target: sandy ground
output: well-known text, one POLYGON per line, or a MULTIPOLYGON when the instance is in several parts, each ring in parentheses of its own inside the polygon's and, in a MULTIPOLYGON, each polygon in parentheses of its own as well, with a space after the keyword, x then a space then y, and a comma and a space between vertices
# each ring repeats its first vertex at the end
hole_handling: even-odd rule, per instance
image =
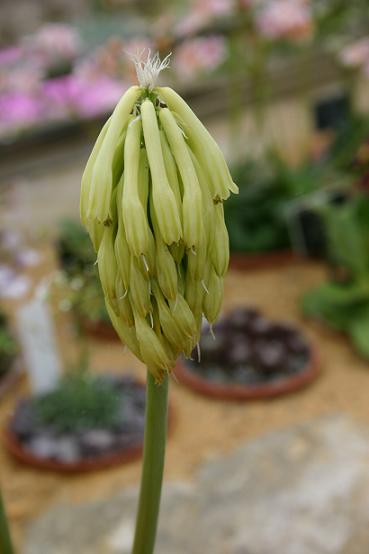
MULTIPOLYGON (((369 365, 354 354, 343 337, 310 322, 302 321, 297 302, 303 291, 323 280, 325 272, 320 265, 303 262, 273 269, 244 272, 230 271, 226 279, 225 296, 225 308, 244 303, 260 306, 268 316, 299 323, 317 349, 322 367, 322 374, 316 383, 299 393, 273 400, 242 403, 222 402, 197 395, 172 379, 170 397, 174 412, 174 424, 168 444, 165 476, 167 480, 190 479, 196 467, 203 461, 224 452, 230 452, 239 444, 265 433, 301 422, 326 413, 345 412, 358 421, 369 423, 368 391, 369 387, 369 365)), ((124 487, 138 482, 140 474, 140 461, 120 467, 85 475, 63 476, 31 469, 12 460, 0 444, 0 477, 14 535, 18 544, 22 541, 23 534, 32 518, 46 510, 50 504, 56 501, 78 502, 105 497, 124 487)), ((90 341, 91 370, 102 371, 109 370, 131 372, 145 379, 144 367, 118 344, 90 341)), ((63 318, 58 324, 58 339, 60 348, 69 362, 75 352, 75 340, 70 323, 63 318)), ((17 397, 28 388, 25 382, 0 403, 0 426, 4 425, 17 397)), ((8 308, 14 311, 14 305, 8 308)))

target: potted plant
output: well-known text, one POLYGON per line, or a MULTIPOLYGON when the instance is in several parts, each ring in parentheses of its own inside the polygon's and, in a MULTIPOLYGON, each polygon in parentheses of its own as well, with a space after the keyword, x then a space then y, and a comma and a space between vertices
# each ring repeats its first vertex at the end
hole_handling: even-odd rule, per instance
POLYGON ((214 337, 207 326, 203 328, 199 344, 201 355, 197 359, 194 351, 190 359, 181 358, 176 368, 177 379, 201 394, 225 400, 250 400, 264 398, 271 398, 294 391, 308 384, 318 376, 319 366, 315 351, 298 328, 293 325, 278 321, 274 322, 267 319, 257 309, 248 307, 239 307, 226 314, 214 327, 214 337))
POLYGON ((355 194, 343 204, 322 206, 318 209, 326 225, 327 247, 327 259, 329 266, 329 276, 327 281, 304 294, 301 303, 303 312, 306 316, 322 321, 333 329, 344 332, 350 339, 354 347, 360 355, 369 358, 369 288, 368 284, 369 266, 369 197, 365 191, 355 194))
POLYGON ((276 156, 271 156, 263 161, 247 161, 234 167, 232 173, 235 180, 240 185, 240 193, 238 199, 231 198, 225 207, 225 213, 230 240, 231 256, 231 267, 242 269, 269 267, 288 262, 293 258, 292 249, 293 235, 289 226, 288 213, 288 208, 293 201, 321 186, 322 182, 320 166, 309 163, 298 169, 292 169, 276 156))
POLYGON ((35 467, 63 472, 84 472, 130 461, 141 455, 143 439, 145 403, 145 389, 143 385, 129 376, 116 376, 108 374, 94 375, 84 370, 74 370, 66 375, 53 391, 24 398, 19 401, 7 425, 5 432, 5 444, 11 454, 20 461, 35 467))

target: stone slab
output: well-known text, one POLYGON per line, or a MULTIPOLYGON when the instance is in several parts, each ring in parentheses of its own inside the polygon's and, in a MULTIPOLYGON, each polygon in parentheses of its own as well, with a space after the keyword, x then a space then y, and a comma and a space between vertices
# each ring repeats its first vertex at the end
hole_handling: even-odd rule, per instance
MULTIPOLYGON (((192 483, 167 483, 164 489, 158 541, 155 551, 159 554, 367 554, 369 550, 369 432, 341 414, 335 414, 263 436, 240 447, 229 455, 208 462, 199 469, 192 483)), ((111 499, 84 505, 73 506, 60 504, 53 507, 30 527, 22 554, 129 554, 133 534, 137 489, 124 490, 111 499)))

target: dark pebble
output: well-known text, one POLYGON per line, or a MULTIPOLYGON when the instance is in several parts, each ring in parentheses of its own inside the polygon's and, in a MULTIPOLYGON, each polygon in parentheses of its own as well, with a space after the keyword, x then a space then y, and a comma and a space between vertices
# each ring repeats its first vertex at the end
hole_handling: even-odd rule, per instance
POLYGON ((237 308, 232 310, 227 317, 227 322, 230 327, 234 330, 239 331, 245 330, 249 326, 259 317, 259 311, 253 308, 237 308))
POLYGON ((29 438, 35 434, 36 428, 36 423, 33 410, 32 404, 29 400, 24 400, 19 402, 15 411, 14 416, 11 422, 11 429, 16 435, 20 440, 25 440, 29 438))
POLYGON ((258 342, 255 346, 254 358, 259 370, 267 372, 282 371, 286 369, 288 357, 283 343, 278 341, 270 341, 264 340, 258 342))
POLYGON ((272 332, 273 327, 273 323, 272 323, 262 316, 259 316, 251 321, 249 329, 250 333, 251 334, 260 337, 265 336, 265 337, 269 336, 272 332))
POLYGON ((304 339, 300 336, 299 335, 295 335, 287 341, 287 347, 289 351, 293 353, 298 354, 308 355, 309 349, 308 345, 304 339))
POLYGON ((236 341, 230 349, 227 357, 228 363, 232 366, 238 365, 243 363, 245 364, 249 362, 251 357, 251 351, 250 344, 247 340, 243 338, 242 342, 239 340, 236 341))

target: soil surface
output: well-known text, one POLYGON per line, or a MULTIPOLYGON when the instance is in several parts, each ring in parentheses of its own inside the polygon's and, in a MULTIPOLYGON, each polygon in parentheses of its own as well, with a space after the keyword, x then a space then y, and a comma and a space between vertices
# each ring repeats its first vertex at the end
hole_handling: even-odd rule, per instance
MULTIPOLYGON (((225 309, 248 304, 259 307, 266 316, 298 325, 316 348, 321 359, 322 375, 314 384, 295 394, 273 400, 242 403, 222 402, 201 397, 172 379, 170 395, 173 408, 173 428, 168 443, 165 477, 167 481, 175 479, 192 479, 199 464, 220 454, 232 452, 239 444, 269 432, 309 420, 315 417, 338 412, 346 413, 366 426, 369 422, 367 395, 369 388, 369 363, 357 357, 343 336, 301 318, 298 303, 302 293, 325 279, 325 268, 309 261, 268 270, 241 272, 229 271, 225 284, 225 309)), ((17 544, 21 544, 25 530, 34 517, 46 512, 55 501, 64 502, 99 501, 129 485, 139 483, 141 461, 87 475, 65 476, 35 470, 15 462, 0 444, 0 475, 8 513, 17 544)), ((98 372, 111 371, 133 375, 145 380, 145 371, 142 365, 118 343, 90 340, 91 369, 98 372)), ((69 317, 57 317, 58 344, 66 365, 76 359, 76 338, 69 317)), ((4 425, 20 394, 27 392, 27 384, 22 384, 16 391, 12 391, 0 404, 0 425, 4 425)), ((48 273, 52 264, 49 254, 47 264, 37 272, 48 273)), ((10 313, 16 309, 16 303, 8 306, 10 313)))

